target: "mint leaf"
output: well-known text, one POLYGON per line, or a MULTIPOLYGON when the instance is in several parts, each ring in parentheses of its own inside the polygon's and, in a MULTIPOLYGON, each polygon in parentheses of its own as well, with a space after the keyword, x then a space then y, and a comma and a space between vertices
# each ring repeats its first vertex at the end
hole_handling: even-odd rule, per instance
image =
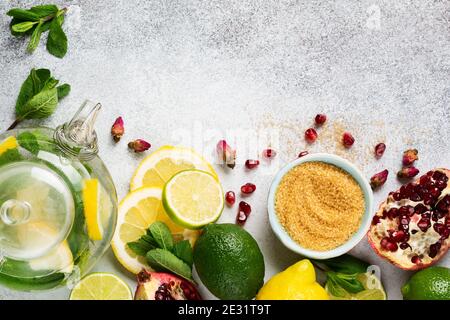
POLYGON ((59 58, 63 58, 67 51, 67 38, 64 32, 58 19, 53 19, 51 23, 47 43, 47 50, 53 55, 59 58))
POLYGON ((184 240, 175 244, 172 250, 172 253, 192 268, 193 264, 193 252, 192 247, 189 241, 188 240, 184 240))
POLYGON ((37 139, 35 135, 29 132, 22 132, 24 133, 20 133, 17 137, 17 140, 20 146, 33 154, 37 155, 40 150, 39 144, 37 139))
POLYGON ((57 89, 53 87, 53 89, 42 91, 31 98, 27 103, 16 110, 17 112, 18 119, 42 119, 47 117, 51 115, 55 110, 57 106, 58 102, 57 89))
POLYGON ((171 251, 173 247, 173 238, 169 228, 162 222, 158 221, 149 226, 149 232, 160 248, 171 251))
POLYGON ((58 99, 60 100, 67 96, 70 93, 71 87, 69 84, 64 84, 57 87, 57 91, 58 99))
POLYGON ((42 26, 43 22, 39 22, 39 23, 34 30, 31 36, 29 43, 27 47, 27 51, 31 53, 36 49, 40 41, 41 36, 42 32, 42 26))
POLYGON ((13 31, 19 33, 23 33, 29 30, 34 27, 34 26, 37 22, 26 21, 24 22, 23 22, 15 24, 11 27, 13 31))
POLYGON ((147 246, 144 242, 140 241, 134 241, 136 242, 131 242, 127 243, 127 245, 133 252, 139 256, 141 256, 145 257, 148 251, 149 251, 154 248, 147 246))
POLYGON ((349 274, 366 273, 367 269, 370 265, 367 263, 359 259, 348 254, 343 255, 338 257, 325 260, 314 261, 315 263, 324 265, 332 271, 341 273, 345 274, 349 274))
POLYGON ((173 273, 186 279, 192 282, 192 272, 190 267, 180 259, 173 254, 169 251, 162 249, 153 249, 148 252, 146 256, 148 264, 157 271, 165 271, 173 273))
POLYGON ((328 279, 326 286, 328 290, 331 294, 332 295, 336 297, 340 297, 342 298, 347 296, 347 294, 346 290, 339 286, 334 280, 328 279))
POLYGON ((6 14, 9 16, 22 20, 27 21, 38 21, 40 18, 37 14, 29 10, 26 10, 18 8, 16 8, 9 10, 6 14))
POLYGON ((359 274, 354 274, 352 275, 332 272, 328 272, 327 274, 328 278, 335 282, 338 285, 344 289, 348 292, 353 293, 357 293, 362 291, 365 290, 365 289, 362 283, 358 280, 357 279, 357 275, 359 274))
POLYGON ((57 14, 59 10, 57 6, 55 5, 40 5, 30 8, 30 10, 28 10, 35 14, 40 18, 44 18, 51 15, 55 15, 57 14))
POLYGON ((22 157, 17 149, 9 149, 0 155, 0 166, 2 166, 6 164, 22 160, 22 157))

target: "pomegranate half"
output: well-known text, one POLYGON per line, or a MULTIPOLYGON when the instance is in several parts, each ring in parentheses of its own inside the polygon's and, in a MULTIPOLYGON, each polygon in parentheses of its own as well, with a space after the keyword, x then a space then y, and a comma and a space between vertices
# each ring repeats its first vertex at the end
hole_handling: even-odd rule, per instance
POLYGON ((413 182, 403 185, 399 190, 390 193, 386 201, 381 204, 379 210, 373 218, 371 227, 368 233, 368 240, 373 249, 381 256, 400 268, 407 270, 419 270, 434 264, 446 254, 450 244, 450 188, 449 184, 450 170, 446 169, 434 169, 413 182))
POLYGON ((190 282, 172 274, 160 272, 151 272, 143 270, 137 275, 138 285, 135 295, 135 300, 202 300, 202 299, 195 286, 190 282))

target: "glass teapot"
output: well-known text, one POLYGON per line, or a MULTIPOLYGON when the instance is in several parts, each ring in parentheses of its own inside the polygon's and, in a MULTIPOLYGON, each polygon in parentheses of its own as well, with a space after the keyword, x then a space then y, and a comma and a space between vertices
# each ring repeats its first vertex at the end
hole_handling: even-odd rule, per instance
POLYGON ((87 101, 81 107, 70 122, 66 123, 54 130, 47 128, 31 128, 12 130, 0 135, 0 284, 18 290, 45 290, 76 281, 90 270, 108 248, 115 229, 117 214, 117 195, 111 176, 103 163, 98 156, 97 136, 94 130, 94 124, 101 105, 87 101))

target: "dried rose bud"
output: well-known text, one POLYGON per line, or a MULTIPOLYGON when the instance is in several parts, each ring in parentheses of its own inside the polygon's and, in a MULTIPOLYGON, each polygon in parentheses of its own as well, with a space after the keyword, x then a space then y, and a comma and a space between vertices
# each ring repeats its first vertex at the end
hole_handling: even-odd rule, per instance
POLYGON ((372 176, 370 180, 370 184, 373 190, 381 186, 386 182, 389 173, 390 172, 386 169, 372 176))
POLYGON ((383 155, 386 149, 386 145, 384 143, 380 143, 375 146, 375 157, 378 159, 380 159, 383 155))
POLYGON ((413 164, 415 161, 419 159, 418 156, 418 150, 416 149, 408 149, 410 150, 406 150, 403 154, 403 159, 402 161, 404 166, 408 166, 413 164))
POLYGON ((241 226, 243 226, 247 220, 251 212, 251 206, 247 203, 243 201, 242 200, 239 204, 239 208, 238 213, 236 217, 236 223, 241 226))
POLYGON ((134 152, 138 153, 143 152, 147 150, 151 147, 151 144, 142 139, 138 139, 128 143, 128 146, 129 148, 134 150, 134 152))
POLYGON ((216 149, 219 159, 220 160, 222 165, 225 165, 232 169, 236 166, 236 150, 233 150, 228 144, 225 140, 220 140, 217 145, 216 149))
POLYGON ((303 151, 299 153, 298 158, 299 158, 303 157, 309 154, 309 152, 307 151, 303 151))
POLYGON ((124 128, 124 123, 122 117, 118 117, 115 121, 111 129, 111 133, 115 142, 119 142, 125 131, 124 128))
POLYGON ((400 178, 411 178, 416 176, 419 172, 419 170, 413 166, 409 167, 405 167, 398 171, 397 176, 400 178))

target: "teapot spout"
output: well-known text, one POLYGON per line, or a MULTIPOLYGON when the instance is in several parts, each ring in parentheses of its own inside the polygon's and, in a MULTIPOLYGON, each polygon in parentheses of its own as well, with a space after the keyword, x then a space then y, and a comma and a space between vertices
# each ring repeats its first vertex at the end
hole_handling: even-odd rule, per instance
POLYGON ((55 134, 55 140, 62 151, 69 155, 77 157, 83 161, 88 161, 97 155, 98 151, 98 141, 94 126, 98 114, 102 107, 100 103, 94 103, 87 100, 82 105, 71 120, 56 129, 55 134))

